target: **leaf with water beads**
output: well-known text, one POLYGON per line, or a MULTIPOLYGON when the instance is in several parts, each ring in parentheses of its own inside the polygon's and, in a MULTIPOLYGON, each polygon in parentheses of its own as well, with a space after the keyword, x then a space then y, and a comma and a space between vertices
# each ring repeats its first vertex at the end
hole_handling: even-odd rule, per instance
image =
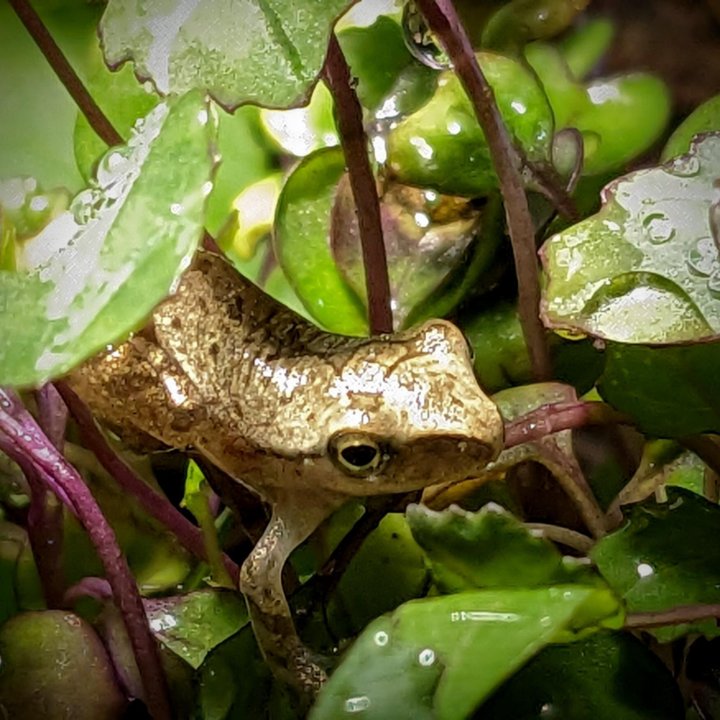
POLYGON ((631 173, 609 184, 603 192, 603 206, 598 213, 550 238, 540 250, 547 278, 541 307, 545 323, 548 327, 626 343, 651 344, 685 343, 716 338, 720 335, 720 256, 717 249, 718 239, 713 237, 712 210, 720 201, 720 132, 697 137, 690 152, 661 166, 631 173))
POLYGON ((329 0, 299 3, 295 0, 207 0, 168 0, 161 2, 146 0, 110 0, 100 24, 105 59, 111 67, 132 59, 137 77, 151 80, 161 94, 183 93, 193 89, 205 90, 229 110, 248 102, 270 107, 286 107, 303 103, 322 67, 333 22, 354 2, 347 0, 329 0))
POLYGON ((215 134, 215 123, 206 103, 197 92, 160 105, 138 124, 128 144, 111 150, 99 162, 96 181, 74 199, 69 210, 58 216, 37 235, 26 243, 17 262, 20 272, 0 271, 0 384, 23 386, 38 384, 65 372, 105 346, 122 338, 142 324, 155 305, 165 298, 194 253, 201 235, 205 198, 212 188, 211 175, 214 163, 208 148, 215 134))
POLYGON ((617 627, 622 621, 617 599, 606 589, 575 584, 533 589, 496 589, 462 593, 407 602, 390 615, 383 616, 369 625, 351 648, 322 691, 310 715, 311 720, 329 720, 362 711, 362 718, 377 720, 391 717, 400 720, 460 720, 466 718, 496 688, 547 643, 567 641, 599 627, 617 627))

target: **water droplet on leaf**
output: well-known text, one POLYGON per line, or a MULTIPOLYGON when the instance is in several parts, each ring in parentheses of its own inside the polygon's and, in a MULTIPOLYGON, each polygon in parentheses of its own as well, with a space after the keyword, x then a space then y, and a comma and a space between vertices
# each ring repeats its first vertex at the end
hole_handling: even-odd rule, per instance
POLYGON ((688 252, 686 262, 689 270, 695 274, 704 277, 711 275, 717 263, 717 251, 712 237, 703 237, 696 241, 694 245, 688 252))
POLYGON ((643 225, 647 232, 650 242, 657 245, 662 244, 670 240, 675 236, 676 232, 671 220, 662 212, 657 212, 647 215, 643 221, 643 225))
POLYGON ((404 6, 402 18, 402 29, 405 42, 411 54, 422 63, 431 68, 440 70, 449 68, 451 63, 432 34, 423 16, 413 1, 409 0, 404 6))

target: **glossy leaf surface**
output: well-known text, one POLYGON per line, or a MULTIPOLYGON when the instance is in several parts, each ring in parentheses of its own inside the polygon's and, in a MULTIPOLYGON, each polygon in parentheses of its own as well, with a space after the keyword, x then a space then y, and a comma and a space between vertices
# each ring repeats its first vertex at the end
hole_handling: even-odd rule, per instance
POLYGON ((192 89, 208 90, 224 107, 233 108, 247 102, 268 106, 284 107, 302 103, 322 66, 333 21, 352 3, 347 0, 332 0, 298 3, 293 0, 234 0, 230 2, 189 0, 166 0, 162 3, 143 0, 110 0, 103 16, 100 28, 106 60, 112 67, 132 58, 137 76, 151 80, 161 94, 182 93, 192 89))
MULTIPOLYGON (((667 502, 648 501, 630 508, 627 524, 617 531, 600 540, 591 553, 602 575, 623 599, 629 613, 664 611, 680 605, 720 602, 720 552, 716 539, 720 518, 720 507, 683 488, 667 487, 667 502)), ((690 632, 701 632, 714 637, 719 631, 714 619, 683 625, 668 626, 653 631, 661 641, 665 642, 690 632)))
POLYGON ((719 133, 706 136, 694 144, 690 153, 662 166, 632 173, 613 182, 603 192, 603 206, 598 213, 550 238, 540 250, 547 277, 542 306, 545 323, 548 327, 584 333, 619 342, 654 344, 674 343, 714 338, 720 330, 720 263, 711 221, 711 207, 720 201, 720 189, 715 184, 720 171, 720 137, 719 133))
POLYGON ((117 340, 139 326, 152 309, 166 295, 195 250, 201 235, 204 201, 211 188, 212 161, 207 150, 215 129, 206 103, 195 93, 153 109, 126 145, 109 151, 98 167, 96 182, 76 197, 70 207, 24 246, 23 256, 17 261, 23 272, 0 271, 0 335, 12 339, 12 345, 0 344, 0 384, 33 385, 62 373, 101 348, 117 340))
POLYGON ((566 585, 548 588, 487 590, 467 592, 409 602, 370 624, 355 643, 322 691, 310 715, 311 720, 327 720, 362 711, 365 718, 376 720, 392 717, 398 720, 463 720, 505 679, 547 643, 571 638, 575 633, 608 623, 616 625, 619 619, 617 602, 607 590, 577 585, 566 585))

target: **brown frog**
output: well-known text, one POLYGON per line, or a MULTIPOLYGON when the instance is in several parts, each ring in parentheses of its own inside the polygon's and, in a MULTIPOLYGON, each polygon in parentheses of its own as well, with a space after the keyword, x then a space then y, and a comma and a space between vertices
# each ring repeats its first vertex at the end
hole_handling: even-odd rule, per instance
POLYGON ((259 644, 276 674, 306 689, 318 687, 324 677, 298 639, 281 581, 281 571, 290 553, 312 533, 324 519, 350 497, 403 492, 471 477, 496 457, 502 448, 503 426, 499 412, 475 381, 466 341, 456 327, 446 321, 431 321, 412 331, 368 339, 344 337, 324 332, 280 305, 242 278, 222 257, 202 251, 182 277, 176 291, 155 310, 146 329, 112 351, 93 358, 71 374, 69 383, 99 417, 129 440, 149 440, 169 447, 193 449, 268 502, 273 510, 270 524, 242 567, 240 588, 246 597, 259 644))

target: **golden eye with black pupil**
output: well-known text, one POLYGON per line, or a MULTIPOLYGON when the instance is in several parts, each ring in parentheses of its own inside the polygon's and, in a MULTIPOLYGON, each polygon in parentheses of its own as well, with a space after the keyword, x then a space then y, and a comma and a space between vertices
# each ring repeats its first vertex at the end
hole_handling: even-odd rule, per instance
POLYGON ((347 433, 331 439, 329 446, 330 455, 337 466, 347 474, 363 477, 371 474, 379 470, 387 458, 380 443, 372 437, 361 433, 347 433))

